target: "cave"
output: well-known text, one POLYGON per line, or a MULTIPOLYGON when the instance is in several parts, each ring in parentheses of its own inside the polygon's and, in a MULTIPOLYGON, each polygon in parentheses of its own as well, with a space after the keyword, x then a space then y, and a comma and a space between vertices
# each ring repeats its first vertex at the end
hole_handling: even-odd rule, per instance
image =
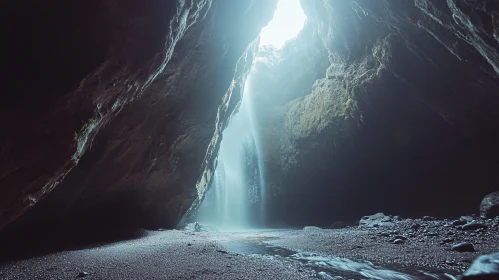
POLYGON ((0 112, 3 131, 0 135, 0 279, 450 279, 499 279, 499 67, 499 0, 153 0, 147 1, 79 0, 4 0, 0 5, 3 55, 0 112))

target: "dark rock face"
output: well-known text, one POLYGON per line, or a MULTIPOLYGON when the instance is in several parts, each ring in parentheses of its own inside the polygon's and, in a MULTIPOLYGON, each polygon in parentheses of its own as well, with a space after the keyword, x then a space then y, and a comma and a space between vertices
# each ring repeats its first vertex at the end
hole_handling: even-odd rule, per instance
POLYGON ((480 205, 480 215, 483 217, 489 218, 493 218, 499 216, 499 191, 496 191, 485 196, 482 201, 480 205))
POLYGON ((8 87, 2 97, 1 119, 4 130, 0 139, 1 151, 0 174, 1 181, 0 210, 0 227, 4 226, 36 203, 55 188, 77 164, 89 147, 99 130, 112 120, 127 104, 141 96, 170 60, 176 44, 190 26, 206 13, 209 1, 193 1, 187 6, 178 1, 153 1, 148 5, 141 6, 131 2, 99 1, 86 1, 76 5, 63 1, 31 1, 2 1, 2 36, 8 51, 2 67, 2 74, 8 87))
POLYGON ((404 216, 415 215, 458 215, 474 212, 482 197, 493 190, 499 180, 497 172, 499 151, 495 143, 499 140, 498 55, 498 3, 494 1, 406 1, 328 1, 301 1, 309 20, 303 34, 279 53, 279 59, 274 59, 275 54, 260 54, 267 59, 254 78, 261 96, 283 96, 268 101, 269 107, 262 106, 261 122, 264 132, 266 174, 270 193, 269 210, 272 221, 303 225, 309 223, 326 225, 337 219, 347 220, 375 212, 396 213, 404 216), (293 68, 293 62, 300 62, 297 50, 310 53, 309 64, 293 68), (317 46, 310 49, 307 42, 318 42, 317 46), (281 87, 283 78, 287 78, 287 84, 281 87))
POLYGON ((7 133, 0 136, 1 155, 0 170, 0 228, 36 204, 32 210, 7 228, 7 233, 26 226, 39 225, 52 229, 62 224, 77 232, 89 226, 174 227, 198 195, 196 183, 205 165, 213 165, 220 134, 228 117, 239 101, 238 83, 247 72, 254 50, 248 47, 271 18, 277 1, 258 0, 237 1, 219 0, 130 2, 102 1, 84 1, 77 6, 63 1, 53 1, 49 4, 35 0, 27 2, 6 1, 1 10, 8 27, 1 30, 12 55, 4 66, 10 80, 15 81, 2 102, 1 122, 7 133), (43 26, 44 38, 33 42, 19 32, 38 36, 41 28, 15 19, 26 11, 43 26), (38 58, 43 59, 38 69, 23 76, 20 71, 38 58), (75 18, 71 11, 77 11, 81 18, 75 18), (21 51, 16 43, 24 44, 21 51), (21 57, 12 54, 29 54, 21 57))

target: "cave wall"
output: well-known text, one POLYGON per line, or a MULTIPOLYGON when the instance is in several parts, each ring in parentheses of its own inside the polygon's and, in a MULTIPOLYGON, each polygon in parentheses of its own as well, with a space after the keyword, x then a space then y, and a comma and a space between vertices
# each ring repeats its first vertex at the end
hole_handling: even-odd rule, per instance
POLYGON ((150 1, 146 3, 131 1, 83 1, 69 5, 66 1, 5 1, 1 10, 8 25, 1 31, 7 36, 11 53, 4 70, 11 80, 1 115, 2 125, 10 132, 0 137, 2 152, 0 167, 0 228, 32 209, 8 226, 4 236, 41 229, 50 231, 63 227, 74 227, 74 231, 92 231, 97 227, 174 227, 198 195, 196 184, 206 164, 213 165, 218 141, 213 141, 239 100, 234 79, 242 78, 251 64, 253 48, 247 48, 271 18, 277 1, 258 0, 254 1, 207 0, 189 1, 150 1), (33 22, 18 21, 16 14, 33 18, 33 22), (23 74, 26 65, 35 65, 33 73, 23 74))
POLYGON ((404 216, 427 215, 457 215, 477 212, 482 196, 498 188, 499 151, 496 144, 499 136, 499 83, 497 70, 499 42, 498 4, 494 1, 426 1, 422 0, 406 1, 389 0, 379 1, 315 1, 301 1, 308 18, 306 30, 322 43, 309 59, 309 65, 320 65, 320 61, 327 61, 327 68, 298 66, 283 69, 281 65, 291 65, 301 59, 287 53, 294 48, 310 49, 306 44, 313 39, 301 35, 278 54, 260 53, 263 61, 277 60, 256 68, 255 80, 263 102, 269 102, 261 119, 266 149, 265 171, 270 191, 269 214, 273 223, 292 225, 319 224, 326 225, 337 220, 357 219, 363 215, 381 211, 404 216), (263 97, 272 95, 292 97, 268 101, 263 97), (314 76, 318 77, 311 87, 310 78, 314 76), (282 80, 287 78, 290 87, 283 85, 282 80), (305 85, 309 90, 296 90, 305 85))

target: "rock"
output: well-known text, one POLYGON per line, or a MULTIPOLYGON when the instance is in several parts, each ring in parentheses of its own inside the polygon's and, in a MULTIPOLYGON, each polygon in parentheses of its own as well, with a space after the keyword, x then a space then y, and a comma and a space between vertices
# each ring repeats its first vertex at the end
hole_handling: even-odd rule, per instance
POLYGON ((302 229, 305 230, 321 230, 321 229, 320 227, 312 226, 306 226, 302 229))
POLYGON ((461 252, 475 252, 474 245, 468 242, 463 242, 458 244, 453 245, 451 249, 454 251, 461 252))
POLYGON ((380 236, 384 237, 388 237, 391 235, 387 232, 383 232, 379 234, 380 236))
POLYGON ((416 230, 417 230, 422 226, 420 224, 416 223, 411 225, 411 229, 416 230))
POLYGON ((383 226, 393 226, 395 225, 390 217, 385 215, 382 213, 378 213, 376 214, 362 217, 359 223, 360 226, 368 226, 372 227, 383 226))
POLYGON ((402 235, 396 235, 394 238, 396 239, 407 240, 407 237, 406 237, 402 235))
POLYGON ((467 221, 463 220, 459 219, 461 220, 456 220, 452 222, 452 225, 457 226, 463 225, 467 223, 467 221))
POLYGON ((487 279, 490 280, 499 279, 499 253, 492 253, 494 254, 485 255, 478 257, 471 265, 463 274, 461 280, 483 280, 487 279))
POLYGON ((79 278, 85 277, 89 275, 89 273, 87 272, 82 271, 76 276, 79 278))
POLYGON ((199 223, 195 222, 196 223, 191 223, 187 224, 184 228, 185 231, 194 232, 199 232, 200 227, 199 223))
POLYGON ((395 244, 402 244, 406 242, 402 239, 396 239, 392 242, 395 244))
POLYGON ((444 243, 450 243, 454 241, 454 239, 452 238, 444 238, 446 239, 442 240, 442 243, 446 244, 444 243))
POLYGON ((434 232, 430 232, 425 234, 427 236, 433 237, 438 236, 439 236, 439 233, 434 232))
POLYGON ((497 191, 489 194, 484 197, 480 205, 480 213, 481 217, 486 218, 493 218, 499 216, 499 191, 497 191))
POLYGON ((471 222, 462 226, 462 230, 472 230, 483 229, 487 228, 487 225, 480 223, 475 222, 471 222))
POLYGON ((464 221, 469 222, 473 221, 475 219, 471 216, 462 216, 461 215, 460 220, 464 221))
POLYGON ((424 216, 422 219, 425 221, 430 221, 435 220, 435 218, 430 216, 424 216))

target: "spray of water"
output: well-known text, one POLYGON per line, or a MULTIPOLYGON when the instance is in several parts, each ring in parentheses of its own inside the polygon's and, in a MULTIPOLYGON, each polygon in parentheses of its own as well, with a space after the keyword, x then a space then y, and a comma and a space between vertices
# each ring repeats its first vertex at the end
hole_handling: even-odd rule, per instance
POLYGON ((261 140, 258 133, 259 129, 253 103, 253 95, 250 75, 245 83, 243 97, 238 110, 232 117, 228 126, 224 131, 218 157, 218 163, 210 191, 206 199, 199 211, 198 220, 203 223, 213 225, 220 229, 231 230, 242 230, 252 227, 260 226, 264 222, 265 212, 265 200, 266 194, 261 140))
MULTIPOLYGON (((252 86, 252 73, 247 77, 244 87, 242 99, 237 112, 232 117, 227 128, 224 130, 217 160, 218 164, 214 176, 210 190, 200 207, 197 219, 201 223, 215 226, 220 229, 235 230, 266 226, 266 217, 268 198, 268 193, 265 179, 264 150, 261 134, 261 126, 258 121, 256 111, 258 104, 255 104, 255 93, 252 86)), ((270 45, 279 50, 286 41, 296 36, 303 26, 306 17, 301 9, 299 0, 279 0, 273 20, 262 30, 260 46, 270 45)))

